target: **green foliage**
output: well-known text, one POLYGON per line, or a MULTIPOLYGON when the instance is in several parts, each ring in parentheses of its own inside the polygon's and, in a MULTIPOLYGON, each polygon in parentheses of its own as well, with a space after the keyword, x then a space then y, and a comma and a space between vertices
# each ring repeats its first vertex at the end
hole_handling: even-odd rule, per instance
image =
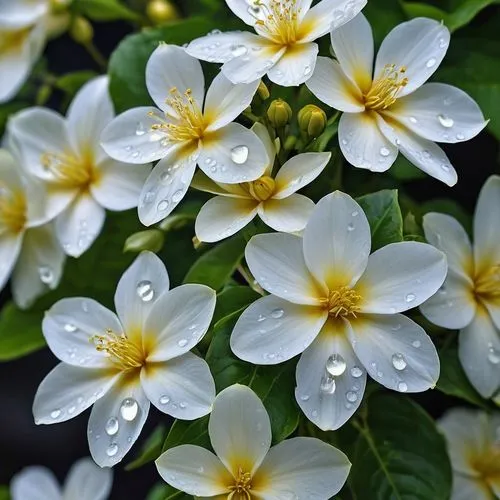
POLYGON ((147 500, 192 500, 193 497, 177 490, 170 486, 166 484, 157 484, 149 493, 146 499, 147 500))
POLYGON ((139 454, 132 462, 128 463, 125 469, 129 471, 139 468, 149 463, 154 460, 156 460, 161 453, 166 434, 165 426, 159 425, 142 445, 139 454))
POLYGON ((137 21, 141 18, 137 13, 125 6, 124 3, 119 0, 75 0, 73 7, 74 11, 89 17, 91 20, 98 21, 107 21, 120 20, 137 21))
POLYGON ((10 498, 9 486, 3 485, 1 486, 0 487, 0 500, 9 500, 10 498))
POLYGON ((209 416, 206 416, 193 421, 181 420, 175 420, 163 444, 162 453, 174 447, 184 444, 191 444, 201 446, 206 448, 210 447, 210 440, 208 434, 208 426, 209 416))

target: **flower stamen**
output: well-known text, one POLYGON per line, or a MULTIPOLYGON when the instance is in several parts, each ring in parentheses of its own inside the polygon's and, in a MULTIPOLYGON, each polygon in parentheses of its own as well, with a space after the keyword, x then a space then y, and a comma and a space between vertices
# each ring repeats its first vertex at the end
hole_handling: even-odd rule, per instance
POLYGON ((268 176, 263 176, 258 179, 252 182, 240 184, 241 187, 245 190, 256 200, 260 202, 268 200, 274 193, 276 184, 274 179, 268 176))
POLYGON ((109 328, 104 335, 95 335, 90 339, 94 344, 97 351, 106 353, 110 357, 111 361, 117 365, 120 369, 124 370, 141 367, 144 363, 144 352, 124 335, 118 335, 109 328))
POLYGON ((77 187, 84 188, 90 185, 95 179, 95 174, 92 160, 89 158, 84 158, 80 159, 71 154, 46 152, 42 156, 41 161, 44 168, 53 176, 55 181, 60 184, 67 187, 77 187))
POLYGON ((340 317, 346 317, 350 316, 355 317, 360 310, 359 302, 361 301, 362 297, 354 290, 345 285, 341 287, 329 292, 329 297, 324 299, 324 306, 328 309, 330 316, 337 318, 340 317))
POLYGON ((408 78, 404 76, 406 72, 406 67, 400 67, 398 70, 394 64, 389 64, 384 67, 380 76, 374 81, 370 90, 364 97, 366 108, 376 111, 380 111, 386 109, 396 102, 398 96, 401 91, 408 83, 408 78))
POLYGON ((252 488, 252 483, 251 485, 252 477, 249 472, 245 472, 241 467, 239 467, 238 476, 234 485, 230 485, 228 488, 231 492, 228 496, 227 500, 251 500, 252 498, 250 491, 252 488))
POLYGON ((475 283, 475 290, 476 294, 487 298, 491 298, 500 297, 500 263, 495 265, 490 268, 485 272, 478 276, 475 283))
POLYGON ((299 14, 301 9, 297 9, 297 0, 271 0, 266 4, 260 0, 256 0, 249 11, 256 19, 256 25, 259 29, 259 31, 275 42, 284 45, 291 45, 297 42, 299 38, 299 14))
POLYGON ((24 194, 21 190, 10 190, 5 187, 0 185, 0 230, 5 227, 10 233, 17 234, 23 230, 26 224, 26 211, 27 209, 26 198, 24 194))

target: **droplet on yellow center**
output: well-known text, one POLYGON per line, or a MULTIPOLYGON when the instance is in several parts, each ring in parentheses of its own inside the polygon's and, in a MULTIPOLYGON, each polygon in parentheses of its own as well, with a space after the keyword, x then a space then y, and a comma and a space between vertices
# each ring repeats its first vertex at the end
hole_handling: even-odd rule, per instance
POLYGON ((401 91, 408 83, 408 79, 405 75, 406 71, 405 67, 398 68, 393 64, 385 66, 378 78, 374 81, 368 93, 364 95, 364 99, 366 108, 376 111, 380 111, 386 109, 396 102, 398 96, 401 91))
POLYGON ((500 297, 500 263, 491 267, 482 273, 476 278, 475 283, 475 290, 476 294, 484 298, 496 298, 500 297))
POLYGON ((350 317, 348 316, 356 317, 356 315, 360 310, 360 303, 362 298, 357 291, 347 286, 342 286, 330 291, 328 298, 324 298, 324 306, 328 309, 330 316, 337 317, 350 317))
POLYGON ((265 201, 269 199, 274 193, 276 184, 274 179, 268 176, 263 176, 255 181, 248 183, 248 190, 251 196, 258 201, 265 201))
POLYGON ((26 216, 27 206, 25 194, 20 190, 13 191, 3 190, 0 186, 0 226, 4 226, 11 234, 17 234, 25 228, 26 222, 26 216))
POLYGON ((106 353, 114 364, 121 370, 125 370, 142 367, 145 363, 145 354, 142 348, 137 345, 125 335, 118 335, 111 330, 107 330, 104 335, 95 335, 90 339, 94 344, 97 351, 106 353))

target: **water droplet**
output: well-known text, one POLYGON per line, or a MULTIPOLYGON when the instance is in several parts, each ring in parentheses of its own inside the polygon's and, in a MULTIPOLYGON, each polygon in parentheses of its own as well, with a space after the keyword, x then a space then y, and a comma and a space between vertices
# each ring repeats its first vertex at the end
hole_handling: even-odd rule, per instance
POLYGON ((127 398, 123 400, 120 409, 120 413, 123 419, 130 422, 134 420, 138 414, 139 406, 136 400, 132 398, 127 398))
POLYGON ((360 367, 356 366, 355 366, 350 370, 351 374, 354 378, 358 378, 362 376, 363 372, 360 367))
POLYGON ((358 397, 357 393, 353 391, 350 391, 346 393, 346 398, 349 402, 353 403, 357 401, 358 397))
POLYGON ((441 48, 445 48, 447 46, 447 42, 445 38, 440 38, 439 41, 439 47, 441 48))
POLYGON ((184 191, 180 190, 177 190, 172 196, 172 201, 175 203, 177 203, 181 201, 184 195, 184 191))
POLYGON ((306 400, 307 402, 310 398, 310 396, 306 394, 304 394, 300 396, 300 400, 305 402, 306 400))
POLYGON ((132 158, 138 158, 140 154, 138 151, 135 151, 132 155, 131 154, 132 158))
POLYGON ((412 123, 416 124, 418 121, 416 117, 412 116, 410 118, 409 116, 409 121, 412 123))
POLYGON ((111 443, 108 447, 106 451, 108 457, 113 457, 117 454, 118 450, 118 445, 115 443, 111 443))
POLYGON ((426 66, 427 68, 431 68, 436 65, 437 60, 435 58, 431 58, 427 61, 426 66))
POLYGON ((243 164, 247 161, 249 154, 249 149, 247 146, 241 145, 233 148, 232 147, 231 154, 231 158, 234 163, 239 164, 243 164))
POLYGON ((265 321, 266 319, 266 317, 264 315, 260 314, 257 320, 259 322, 265 321))
POLYGON ((149 302, 153 300, 155 293, 151 281, 147 280, 143 280, 138 283, 136 289, 137 294, 143 302, 149 302))
POLYGON ((61 410, 57 409, 54 409, 50 414, 51 418, 53 419, 57 419, 61 414, 61 410))
POLYGON ((168 209, 169 205, 169 201, 165 199, 159 202, 157 206, 157 210, 160 212, 164 212, 168 209))
POLYGON ((308 65, 306 65, 304 71, 304 76, 308 76, 311 72, 312 71, 310 66, 308 65))
POLYGON ((276 309, 271 312, 271 316, 276 319, 282 318, 284 314, 284 310, 282 309, 276 309))
POLYGON ((405 299, 407 303, 410 303, 416 300, 416 295, 412 293, 410 293, 406 295, 405 299))
POLYGON ((347 227, 347 229, 350 233, 351 232, 355 230, 355 227, 353 223, 349 223, 347 227))
POLYGON ((359 211, 355 211, 351 213, 352 218, 353 217, 357 217, 359 215, 359 211))
POLYGON ((399 392, 406 392, 408 389, 408 387, 406 383, 404 382, 399 382, 397 387, 399 392))
POLYGON ((317 410, 313 410, 311 414, 312 416, 312 417, 316 418, 318 416, 318 412, 317 410))
POLYGON ((72 333, 76 331, 77 329, 77 328, 74 324, 70 323, 66 323, 64 326, 64 330, 69 333, 72 333))
POLYGON ((343 357, 339 354, 333 354, 327 359, 326 364, 326 369, 329 374, 335 377, 342 375, 345 371, 347 366, 345 361, 343 357))
POLYGON ((327 394, 334 394, 336 387, 335 378, 328 373, 325 373, 321 379, 320 388, 321 391, 327 394))
POLYGON ((184 347, 188 344, 188 340, 186 339, 182 339, 177 342, 178 346, 182 348, 183 347, 184 347))
POLYGON ((170 402, 170 398, 166 395, 162 395, 159 400, 160 404, 165 405, 169 403, 170 402))
POLYGON ((239 57, 244 55, 247 54, 248 50, 244 45, 232 45, 230 48, 231 53, 233 57, 239 57))
POLYGON ((465 140, 465 136, 462 134, 460 133, 456 135, 456 139, 460 141, 461 141, 465 140))
POLYGON ((430 159, 432 157, 431 153, 427 150, 423 150, 422 154, 425 159, 430 159))
POLYGON ((495 365, 499 364, 500 362, 500 353, 490 344, 489 343, 488 352, 488 358, 489 362, 495 365))
POLYGON ((137 136, 141 136, 145 134, 146 132, 146 130, 144 125, 142 122, 138 122, 136 128, 136 134, 137 136))
POLYGON ((180 401, 179 406, 181 409, 184 409, 188 406, 186 402, 181 402, 180 401))
POLYGON ((110 417, 112 418, 109 418, 105 426, 105 430, 108 435, 112 436, 117 434, 119 429, 119 424, 118 420, 114 417, 110 417))
POLYGON ((454 123, 454 121, 452 118, 442 114, 438 114, 438 119, 441 125, 446 128, 450 128, 453 127, 454 123))
POLYGON ((198 467, 197 471, 200 473, 203 473, 204 471, 205 470, 203 466, 199 466, 201 467, 198 467))
POLYGON ((41 266, 38 271, 39 271, 39 275, 40 279, 43 283, 48 285, 53 282, 54 276, 54 274, 51 268, 47 266, 41 266))
POLYGON ((412 342, 412 346, 416 348, 420 348, 421 346, 421 341, 417 340, 416 340, 412 342))
POLYGON ((403 370, 407 367, 407 363, 403 354, 399 353, 395 353, 392 357, 392 363, 394 368, 399 371, 403 370))
POLYGON ((387 147, 384 147, 380 148, 380 155, 384 157, 388 157, 390 155, 390 151, 387 147))

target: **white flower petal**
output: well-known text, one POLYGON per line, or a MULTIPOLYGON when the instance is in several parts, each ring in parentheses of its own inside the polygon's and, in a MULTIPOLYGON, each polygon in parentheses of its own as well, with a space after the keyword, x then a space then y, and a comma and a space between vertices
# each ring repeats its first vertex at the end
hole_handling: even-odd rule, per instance
POLYGON ((21 169, 19 168, 16 156, 6 149, 0 149, 0 175, 5 186, 10 190, 23 189, 24 185, 21 175, 21 169))
POLYGON ((64 487, 64 499, 95 500, 105 500, 109 497, 112 488, 113 474, 110 469, 103 469, 97 466, 94 461, 89 458, 83 458, 76 462, 72 467, 66 480, 64 487))
POLYGON ((123 274, 117 286, 114 301, 116 310, 121 323, 127 332, 141 332, 147 317, 153 305, 163 293, 169 290, 169 277, 164 263, 152 252, 147 251, 140 254, 123 274))
POLYGON ((303 241, 301 237, 285 234, 263 234, 252 237, 246 248, 245 256, 251 272, 262 287, 270 293, 289 301, 299 304, 320 305, 322 299, 327 293, 326 289, 322 290, 317 284, 308 269, 304 260, 303 251, 303 241))
POLYGON ((443 150, 435 143, 422 138, 410 131, 393 120, 390 125, 381 117, 377 115, 377 123, 385 137, 394 145, 398 147, 399 151, 412 163, 427 174, 443 182, 449 186, 454 186, 458 179, 457 173, 443 150))
POLYGON ((283 362, 303 352, 316 338, 326 320, 328 315, 327 311, 317 307, 295 304, 271 295, 259 299, 253 303, 243 312, 235 326, 231 336, 230 343, 232 351, 241 359, 259 365, 271 365, 283 362))
POLYGON ((58 216, 55 223, 57 236, 66 254, 77 258, 87 251, 99 235, 103 227, 106 215, 104 208, 95 201, 93 197, 85 193, 81 193, 63 213, 58 216))
POLYGON ((459 356, 461 363, 468 378, 477 391, 485 398, 489 398, 498 391, 500 384, 500 333, 493 323, 487 311, 483 307, 478 307, 475 317, 469 325, 460 331, 459 338, 459 356))
POLYGON ((370 89, 372 82, 372 76, 374 57, 374 45, 372 29, 368 21, 364 15, 360 13, 353 19, 347 23, 331 32, 331 41, 336 59, 338 60, 343 71, 349 78, 362 92, 367 93, 370 89))
POLYGON ((209 434, 212 446, 217 455, 227 468, 234 476, 238 478, 239 467, 244 466, 247 472, 253 474, 261 464, 269 450, 271 443, 271 427, 268 414, 261 400, 250 388, 240 385, 233 385, 220 392, 215 400, 209 422, 209 434))
POLYGON ((316 43, 304 43, 294 45, 286 51, 276 64, 269 69, 268 76, 271 81, 279 85, 287 87, 290 86, 298 86, 308 80, 312 75, 314 71, 319 48, 316 43))
POLYGON ((180 156, 177 150, 171 150, 169 154, 162 159, 154 168, 144 184, 141 194, 138 208, 139 218, 144 225, 150 226, 162 220, 168 216, 183 199, 188 189, 196 168, 196 158, 192 156, 180 156))
POLYGON ((12 235, 9 233, 0 234, 0 262, 2 263, 0 267, 0 290, 5 286, 15 266, 21 251, 23 239, 23 235, 12 235))
POLYGON ((103 155, 100 143, 100 137, 102 132, 105 127, 114 117, 114 111, 112 102, 108 90, 109 80, 108 76, 100 76, 89 81, 77 93, 70 106, 67 113, 67 125, 70 138, 73 149, 83 156, 88 155, 90 150, 95 159, 103 155))
POLYGON ((362 95, 358 88, 348 79, 338 62, 329 58, 318 56, 314 73, 310 79, 305 84, 313 94, 321 101, 329 106, 341 111, 354 113, 364 111, 365 108, 362 95))
POLYGON ((491 176, 484 185, 481 191, 477 204, 474 219, 474 254, 477 272, 484 271, 498 263, 498 257, 500 254, 500 232, 498 228, 498 218, 500 214, 500 176, 491 176))
POLYGON ((239 184, 231 184, 217 183, 212 180, 201 170, 197 170, 191 182, 190 187, 198 190, 212 194, 232 197, 249 199, 248 193, 241 188, 239 184))
POLYGON ((246 226, 257 214, 257 209, 259 202, 252 199, 246 199, 217 196, 207 202, 201 209, 196 219, 195 228, 196 234, 198 239, 203 242, 216 242, 233 235, 246 226))
POLYGON ((212 131, 218 130, 236 119, 251 103, 259 85, 259 80, 249 84, 240 84, 236 85, 226 78, 223 73, 219 73, 213 81, 207 93, 204 113, 210 124, 207 130, 212 131))
POLYGON ((24 236, 22 249, 12 275, 12 292, 15 303, 22 308, 28 308, 34 303, 35 299, 50 289, 54 289, 58 286, 62 276, 65 260, 65 255, 57 240, 52 223, 43 226, 27 230, 24 236))
POLYGON ((291 494, 299 498, 311 500, 321 500, 332 497, 341 490, 347 479, 351 465, 346 455, 332 446, 318 439, 306 437, 298 437, 281 442, 272 448, 267 455, 257 474, 257 482, 261 476, 267 484, 256 488, 255 494, 262 500, 280 500, 286 498, 291 494))
POLYGON ((233 184, 254 180, 263 175, 268 163, 267 153, 265 147, 254 132, 237 123, 230 124, 210 134, 204 139, 198 162, 201 169, 213 180, 217 182, 233 184))
POLYGON ((23 469, 13 477, 10 488, 10 492, 12 496, 12 500, 62 500, 61 490, 56 478, 52 472, 44 467, 38 466, 31 466, 23 469))
POLYGON ((331 157, 331 153, 304 153, 293 157, 284 164, 277 173, 275 180, 276 186, 273 198, 278 199, 286 198, 309 184, 319 176, 328 163, 331 157))
POLYGON ((141 387, 139 378, 128 374, 124 373, 107 393, 94 404, 89 419, 87 433, 90 451, 93 459, 101 467, 111 467, 120 462, 133 445, 139 436, 149 413, 150 403, 141 387))
POLYGON ((285 199, 270 199, 263 203, 259 207, 259 216, 267 225, 277 231, 288 233, 293 233, 302 231, 305 227, 315 207, 314 202, 305 196, 298 194, 293 194, 285 199))
POLYGON ((351 329, 348 333, 355 352, 358 357, 371 377, 386 387, 401 392, 421 392, 434 387, 439 377, 440 369, 439 358, 435 347, 430 338, 419 325, 402 314, 387 316, 383 315, 364 315, 351 322, 351 329))
POLYGON ((77 416, 88 408, 108 391, 118 377, 117 373, 106 369, 84 369, 64 363, 60 363, 46 376, 37 389, 33 405, 33 413, 36 424, 51 424, 63 422, 77 416))
POLYGON ((452 490, 451 497, 454 500, 492 500, 492 494, 486 483, 482 480, 473 478, 469 476, 464 476, 455 473, 453 476, 452 490))
POLYGON ((255 122, 251 129, 259 138, 263 144, 265 146, 268 158, 268 163, 266 171, 266 175, 271 175, 277 154, 275 142, 271 138, 269 132, 266 126, 259 122, 255 122))
POLYGON ((297 365, 296 379, 297 383, 295 394, 297 402, 308 419, 321 429, 325 431, 338 429, 353 415, 361 403, 366 384, 366 373, 363 366, 354 353, 346 337, 349 326, 348 322, 336 321, 327 321, 317 339, 304 351, 297 365), (334 368, 335 376, 326 370, 327 365, 334 368))
POLYGON ((182 95, 189 89, 192 97, 201 109, 203 104, 205 93, 205 86, 204 75, 199 61, 188 54, 185 49, 174 45, 164 44, 160 44, 153 52, 148 61, 146 68, 146 84, 150 95, 158 107, 163 110, 177 116, 176 110, 166 102, 170 95, 170 91, 175 89, 182 95))
POLYGON ((166 135, 155 130, 151 127, 165 121, 165 116, 163 112, 153 107, 138 107, 126 111, 115 118, 105 127, 101 135, 101 144, 105 152, 111 157, 119 161, 136 164, 143 164, 162 159, 168 152, 172 146, 166 142, 166 135))
MULTIPOLYGON (((250 2, 247 0, 226 0, 226 3, 233 13, 245 22, 247 25, 254 26, 258 17, 252 12, 251 7, 252 2, 250 2)), ((267 5, 267 0, 263 0, 265 1, 263 3, 267 5)))
POLYGON ((384 135, 380 130, 377 123, 376 114, 363 112, 365 113, 345 113, 340 117, 338 133, 340 148, 347 161, 356 167, 366 169, 375 172, 384 172, 388 170, 395 161, 398 155, 398 150, 384 135))
POLYGON ((423 86, 404 98, 398 99, 394 105, 389 108, 388 114, 418 135, 428 140, 447 143, 455 143, 469 140, 481 132, 487 124, 479 106, 471 97, 461 90, 453 86, 439 83, 430 83, 423 86))
POLYGON ((215 396, 215 384, 208 365, 205 360, 189 352, 165 363, 148 365, 141 372, 141 382, 144 390, 150 401, 162 412, 182 420, 194 420, 210 413, 215 396))
POLYGON ((443 23, 427 18, 420 17, 398 25, 389 33, 382 43, 376 59, 374 75, 375 80, 382 74, 386 65, 395 65, 397 69, 402 67, 406 68, 404 76, 408 79, 408 83, 397 96, 401 97, 410 94, 426 82, 437 69, 445 56, 450 42, 450 34, 448 29, 443 23))
POLYGON ((371 234, 368 221, 361 207, 348 195, 338 191, 323 198, 317 205, 306 227, 304 234, 304 253, 306 265, 319 283, 327 285, 330 289, 355 283, 365 270, 367 264, 371 246, 371 234))
POLYGON ((472 284, 461 277, 449 272, 447 277, 443 285, 438 292, 420 306, 421 313, 431 322, 439 326, 450 329, 458 329, 463 328, 469 324, 475 316, 477 305, 476 299, 474 295, 472 284))
POLYGON ((201 447, 192 445, 181 445, 165 451, 155 462, 160 476, 169 484, 175 488, 197 497, 212 497, 216 495, 222 495, 226 498, 228 491, 228 487, 234 480, 222 463, 213 453, 201 447))
POLYGON ((434 295, 444 282, 447 274, 447 266, 446 255, 429 244, 414 242, 403 242, 388 245, 374 252, 369 258, 366 271, 358 284, 360 292, 363 296, 361 310, 366 313, 387 314, 393 314, 405 311, 421 304, 434 295))
POLYGON ((108 159, 98 164, 98 180, 90 185, 90 191, 92 195, 100 205, 109 210, 118 211, 127 210, 131 208, 137 207, 140 194, 146 180, 151 171, 150 165, 132 165, 116 161, 112 159, 108 159))
POLYGON ((69 298, 58 301, 46 312, 42 324, 43 333, 50 349, 62 362, 84 368, 109 367, 109 360, 104 353, 97 351, 94 343, 90 340, 96 335, 103 335, 108 329, 119 335, 125 334, 117 316, 112 312, 94 300, 83 298, 69 298))
POLYGON ((184 354, 198 344, 208 330, 215 309, 216 295, 215 291, 205 285, 193 284, 185 284, 162 294, 154 304, 145 321, 143 341, 149 346, 147 362, 160 362, 172 359, 184 354))

